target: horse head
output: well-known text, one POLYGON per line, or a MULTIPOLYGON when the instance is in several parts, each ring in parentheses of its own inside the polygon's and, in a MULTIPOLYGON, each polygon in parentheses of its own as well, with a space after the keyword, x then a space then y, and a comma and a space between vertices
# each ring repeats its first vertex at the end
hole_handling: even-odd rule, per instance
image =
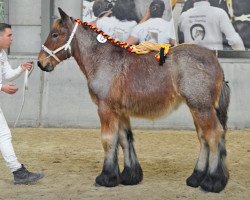
POLYGON ((58 8, 61 18, 62 19, 57 19, 54 23, 45 43, 42 45, 42 49, 39 54, 37 63, 40 68, 44 71, 49 72, 53 71, 56 65, 60 63, 62 61, 67 59, 71 57, 71 49, 70 44, 73 37, 71 39, 70 31, 68 31, 73 29, 74 21, 71 17, 70 17, 60 8, 58 8))

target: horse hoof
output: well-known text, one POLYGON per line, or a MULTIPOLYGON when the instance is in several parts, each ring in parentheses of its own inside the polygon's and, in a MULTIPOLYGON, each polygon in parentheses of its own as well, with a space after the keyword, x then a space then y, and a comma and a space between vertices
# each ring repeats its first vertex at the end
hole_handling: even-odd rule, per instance
POLYGON ((142 181, 143 177, 143 172, 140 165, 139 164, 137 165, 136 166, 132 168, 128 167, 125 167, 122 173, 121 174, 121 184, 126 185, 134 185, 138 184, 142 181))
POLYGON ((102 186, 109 187, 114 187, 118 185, 119 185, 119 179, 120 181, 119 176, 115 175, 110 175, 102 173, 98 176, 97 176, 96 180, 96 184, 94 184, 98 187, 102 186))
POLYGON ((228 177, 224 176, 207 175, 203 181, 201 182, 200 186, 204 191, 218 193, 222 191, 225 187, 228 181, 228 177))
POLYGON ((201 171, 195 170, 194 171, 190 177, 188 179, 187 177, 186 183, 188 186, 193 187, 195 188, 200 186, 200 184, 204 178, 206 174, 204 174, 206 173, 201 171))

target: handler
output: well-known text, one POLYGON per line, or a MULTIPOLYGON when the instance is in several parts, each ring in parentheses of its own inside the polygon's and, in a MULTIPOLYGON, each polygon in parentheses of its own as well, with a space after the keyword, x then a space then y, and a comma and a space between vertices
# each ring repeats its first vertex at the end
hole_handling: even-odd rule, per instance
MULTIPOLYGON (((11 140, 11 133, 4 116, 0 107, 0 150, 3 157, 7 165, 13 174, 14 176, 14 184, 28 184, 36 181, 40 179, 44 176, 42 173, 33 173, 28 171, 24 166, 24 165, 19 163, 15 154, 11 140)), ((8 83, 6 84, 2 84, 2 80, 12 80, 18 77, 23 72, 26 70, 31 70, 33 64, 28 63, 21 64, 18 68, 12 69, 8 61, 7 55, 3 49, 9 48, 12 42, 12 32, 10 24, 0 23, 0 92, 4 92, 8 94, 14 94, 17 92, 18 88, 15 87, 15 84, 8 83)))

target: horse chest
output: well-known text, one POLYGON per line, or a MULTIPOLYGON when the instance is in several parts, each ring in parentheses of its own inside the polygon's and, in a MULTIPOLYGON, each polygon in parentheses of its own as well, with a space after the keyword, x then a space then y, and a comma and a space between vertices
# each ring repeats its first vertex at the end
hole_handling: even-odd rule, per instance
POLYGON ((108 96, 113 83, 113 74, 111 71, 107 70, 101 70, 103 71, 98 71, 91 80, 89 84, 90 89, 91 89, 96 96, 101 99, 105 99, 108 96))

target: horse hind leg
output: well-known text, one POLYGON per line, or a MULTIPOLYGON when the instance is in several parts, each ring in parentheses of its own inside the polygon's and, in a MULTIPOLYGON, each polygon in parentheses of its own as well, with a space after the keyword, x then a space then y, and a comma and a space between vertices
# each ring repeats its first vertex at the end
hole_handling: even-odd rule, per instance
POLYGON ((143 178, 143 172, 138 160, 137 157, 134 146, 133 141, 134 141, 129 119, 128 117, 123 116, 120 118, 119 125, 119 142, 123 150, 124 156, 124 169, 121 174, 121 184, 126 185, 133 185, 137 184, 141 182, 143 178))
POLYGON ((196 129, 200 143, 200 151, 198 159, 194 170, 192 174, 186 181, 187 185, 193 187, 199 187, 201 182, 205 178, 207 170, 208 163, 209 149, 208 145, 202 133, 202 131, 199 126, 195 123, 196 129))
POLYGON ((203 190, 211 192, 215 192, 217 193, 223 190, 227 184, 229 177, 229 173, 226 164, 226 158, 227 152, 226 154, 225 139, 225 132, 220 130, 219 138, 215 139, 214 138, 213 132, 208 133, 207 139, 209 148, 209 161, 208 170, 206 176, 200 185, 203 190))
POLYGON ((119 140, 118 131, 118 117, 107 107, 103 106, 99 106, 98 111, 101 123, 101 139, 103 147, 105 154, 104 162, 102 171, 100 175, 96 177, 96 182, 97 186, 101 186, 112 187, 117 186, 120 182, 120 173, 118 163, 118 138, 119 140))
POLYGON ((192 175, 187 180, 187 184, 191 186, 195 186, 199 184, 202 189, 209 192, 218 192, 222 191, 225 187, 228 181, 229 175, 228 170, 226 166, 225 160, 226 156, 225 139, 225 131, 219 121, 216 115, 216 111, 214 108, 208 109, 201 110, 191 110, 196 126, 202 131, 198 132, 198 136, 200 134, 201 147, 201 151, 194 171, 192 175), (194 182, 195 178, 197 182, 194 182), (191 184, 195 183, 194 185, 191 184))

